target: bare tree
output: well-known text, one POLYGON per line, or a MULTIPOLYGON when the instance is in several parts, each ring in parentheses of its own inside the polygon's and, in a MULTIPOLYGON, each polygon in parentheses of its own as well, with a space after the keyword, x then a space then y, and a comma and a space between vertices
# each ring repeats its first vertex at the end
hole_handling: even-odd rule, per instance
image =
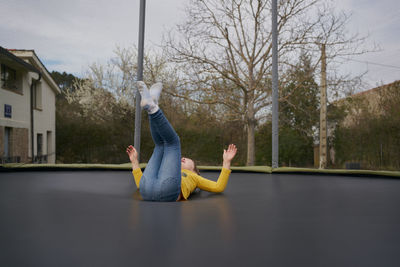
MULTIPOLYGON (((186 9, 188 20, 178 26, 175 33, 170 33, 166 39, 166 47, 171 60, 182 66, 182 77, 187 79, 180 79, 181 84, 174 94, 194 102, 219 105, 224 118, 243 121, 246 125, 247 135, 247 165, 253 165, 255 160, 255 129, 258 121, 264 116, 268 116, 268 109, 271 104, 271 73, 272 55, 270 10, 271 6, 271 0, 191 0, 186 9)), ((329 16, 330 9, 320 0, 280 0, 278 6, 278 48, 280 71, 284 72, 287 67, 293 66, 301 50, 313 50, 317 42, 323 42, 336 48, 336 52, 328 55, 334 57, 358 54, 358 50, 347 49, 347 54, 340 53, 341 49, 346 45, 358 43, 364 39, 346 35, 344 31, 348 17, 344 16, 329 16)), ((314 68, 319 64, 320 55, 315 55, 314 68)), ((281 96, 280 101, 285 101, 285 96, 281 96)))
MULTIPOLYGON (((167 47, 172 60, 185 66, 184 71, 190 81, 186 86, 184 93, 196 100, 211 104, 219 104, 225 106, 226 117, 244 121, 247 129, 247 165, 254 165, 255 157, 255 128, 260 117, 266 115, 265 109, 271 105, 271 89, 270 80, 272 44, 271 40, 270 1, 262 0, 247 1, 237 0, 202 0, 190 2, 187 9, 188 21, 177 28, 178 37, 176 42, 171 35, 167 41, 167 47)), ((297 48, 304 43, 312 32, 313 23, 307 21, 305 13, 317 1, 309 0, 293 0, 291 1, 280 1, 278 16, 278 30, 280 37, 278 53, 283 60, 290 61, 290 57, 297 48)))
POLYGON ((315 66, 320 65, 322 47, 325 47, 325 54, 328 70, 328 75, 327 86, 332 94, 331 99, 335 100, 342 97, 352 92, 362 85, 362 77, 367 73, 345 73, 339 70, 343 66, 356 56, 371 52, 378 51, 379 47, 375 44, 371 45, 368 42, 368 35, 362 35, 357 32, 349 32, 347 28, 351 20, 351 14, 344 11, 339 11, 328 3, 323 2, 316 9, 317 20, 313 30, 313 34, 309 40, 307 47, 308 52, 312 53, 315 60, 315 66))

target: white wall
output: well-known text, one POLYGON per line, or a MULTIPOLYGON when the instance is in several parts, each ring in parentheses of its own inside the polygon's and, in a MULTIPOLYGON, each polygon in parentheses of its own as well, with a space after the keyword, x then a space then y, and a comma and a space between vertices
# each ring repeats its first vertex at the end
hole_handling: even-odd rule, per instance
POLYGON ((0 126, 5 126, 19 128, 30 128, 30 91, 27 72, 25 71, 22 76, 22 85, 23 89, 22 91, 22 95, 11 91, 0 88, 0 126), (12 106, 12 118, 4 118, 4 107, 5 103, 12 106))
POLYGON ((48 157, 48 163, 55 163, 55 145, 56 117, 55 119, 56 111, 56 99, 55 94, 47 83, 42 79, 40 83, 42 92, 42 110, 34 110, 34 114, 35 122, 34 120, 35 144, 35 154, 37 154, 37 134, 39 133, 43 135, 43 154, 47 154, 48 149, 47 148, 48 143, 47 138, 47 132, 51 131, 52 141, 50 147, 52 151, 49 151, 50 155, 48 157))
MULTIPOLYGON (((22 95, 11 91, 0 88, 0 126, 4 126, 16 128, 25 128, 29 129, 29 158, 32 154, 31 149, 31 133, 30 110, 30 94, 32 78, 37 78, 37 74, 19 70, 19 73, 22 74, 22 95), (12 118, 4 118, 4 105, 6 104, 12 106, 12 118)), ((40 82, 42 93, 42 110, 34 110, 34 140, 33 140, 35 149, 34 154, 37 155, 37 134, 40 133, 43 135, 43 154, 47 154, 48 150, 47 146, 50 145, 50 149, 48 159, 48 163, 55 163, 55 151, 56 147, 55 143, 56 137, 55 121, 56 103, 56 96, 54 91, 50 87, 46 81, 42 78, 40 82), (51 132, 51 144, 47 141, 48 132, 51 132)))

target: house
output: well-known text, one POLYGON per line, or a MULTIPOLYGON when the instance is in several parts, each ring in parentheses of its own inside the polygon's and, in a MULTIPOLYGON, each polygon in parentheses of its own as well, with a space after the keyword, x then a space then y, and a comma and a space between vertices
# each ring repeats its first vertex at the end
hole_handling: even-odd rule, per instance
POLYGON ((7 163, 26 163, 30 162, 39 163, 55 163, 56 157, 56 118, 56 95, 61 92, 59 87, 54 81, 46 68, 36 54, 34 50, 16 50, 6 49, 0 46, 0 160, 0 164, 7 163))
MULTIPOLYGON (((391 83, 377 87, 361 92, 352 95, 334 102, 330 105, 345 109, 345 115, 343 119, 340 123, 340 126, 347 128, 354 126, 356 124, 360 114, 367 112, 372 116, 378 116, 384 113, 385 108, 382 104, 382 99, 390 97, 390 93, 394 91, 400 92, 400 79, 391 83)), ((328 121, 328 139, 332 139, 338 123, 328 121)), ((319 144, 316 144, 314 148, 314 166, 318 168, 319 160, 319 144)), ((335 165, 335 151, 333 147, 330 147, 328 153, 329 161, 331 165, 335 165)), ((360 168, 360 163, 346 163, 346 168, 360 168)))
POLYGON ((380 105, 382 98, 386 96, 390 92, 393 90, 400 90, 400 80, 388 84, 373 88, 369 90, 357 93, 337 102, 337 105, 348 105, 348 110, 347 114, 342 123, 343 126, 348 127, 353 126, 358 115, 365 111, 369 112, 370 114, 377 115, 381 115, 384 111, 384 107, 380 105))

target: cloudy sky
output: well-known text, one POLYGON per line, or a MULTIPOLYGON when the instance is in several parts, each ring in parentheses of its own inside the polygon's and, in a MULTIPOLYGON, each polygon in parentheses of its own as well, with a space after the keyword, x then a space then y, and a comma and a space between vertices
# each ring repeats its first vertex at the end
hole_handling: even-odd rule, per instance
MULTIPOLYGON (((0 46, 11 49, 34 49, 39 57, 49 70, 65 71, 81 77, 88 65, 94 62, 104 62, 113 56, 113 52, 117 46, 126 47, 133 44, 137 45, 138 29, 139 0, 68 0, 0 0, 0 46)), ((344 70, 356 74, 367 71, 365 90, 383 83, 389 83, 400 79, 400 0, 334 0, 335 6, 353 14, 351 22, 348 26, 349 31, 358 32, 363 35, 369 34, 369 42, 379 44, 381 51, 361 56, 343 66, 344 70)), ((170 28, 183 19, 184 13, 183 7, 189 0, 146 0, 146 25, 145 44, 154 46, 161 43, 161 38, 166 29, 170 28)))

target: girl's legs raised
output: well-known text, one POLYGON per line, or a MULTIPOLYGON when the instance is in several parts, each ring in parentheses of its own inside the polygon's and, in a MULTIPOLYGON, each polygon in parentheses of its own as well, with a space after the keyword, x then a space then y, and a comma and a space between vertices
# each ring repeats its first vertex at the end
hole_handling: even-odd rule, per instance
POLYGON ((155 113, 149 115, 151 133, 152 132, 158 133, 158 137, 162 140, 163 146, 163 154, 158 173, 159 187, 161 194, 160 201, 175 201, 178 197, 180 193, 181 183, 181 152, 180 139, 171 125, 161 110, 159 110, 155 113))
POLYGON ((140 185, 140 191, 144 200, 161 201, 175 201, 178 197, 180 193, 181 181, 181 156, 180 141, 178 136, 163 113, 151 98, 158 98, 161 88, 161 84, 157 84, 157 96, 151 95, 142 81, 138 86, 142 97, 142 101, 141 105, 147 110, 149 114, 150 128, 155 147, 151 158, 143 174, 140 185))
POLYGON ((164 153, 164 143, 158 131, 155 127, 152 127, 152 124, 150 120, 150 129, 152 138, 155 145, 152 155, 147 165, 143 174, 144 177, 148 177, 145 179, 151 179, 153 180, 158 179, 159 170, 161 165, 164 153))

